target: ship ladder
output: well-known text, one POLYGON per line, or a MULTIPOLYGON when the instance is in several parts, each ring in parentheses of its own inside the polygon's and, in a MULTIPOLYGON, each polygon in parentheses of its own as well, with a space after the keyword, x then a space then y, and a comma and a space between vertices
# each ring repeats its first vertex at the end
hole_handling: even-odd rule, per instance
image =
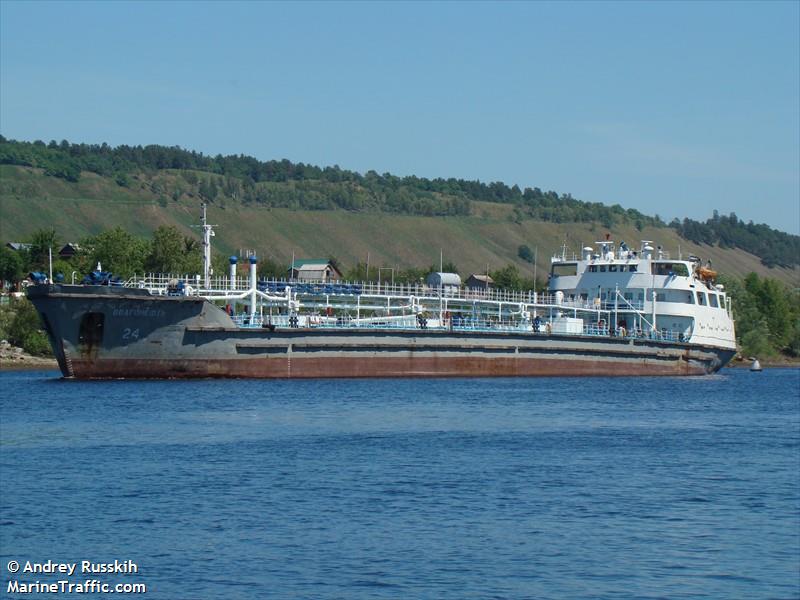
POLYGON ((62 352, 64 357, 64 361, 66 368, 68 377, 74 377, 74 371, 72 362, 70 357, 68 353, 64 347, 62 342, 62 352))

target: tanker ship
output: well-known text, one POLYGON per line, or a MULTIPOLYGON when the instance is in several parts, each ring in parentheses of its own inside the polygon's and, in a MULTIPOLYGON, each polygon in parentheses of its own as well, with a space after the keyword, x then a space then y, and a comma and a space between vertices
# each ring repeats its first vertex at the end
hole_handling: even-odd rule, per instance
POLYGON ((548 289, 540 293, 464 288, 457 278, 440 273, 436 283, 420 284, 258 279, 256 257, 250 257, 247 277, 238 276, 235 256, 228 276, 213 276, 210 266, 212 229, 203 214, 203 274, 194 276, 150 275, 119 282, 99 270, 81 285, 44 282, 27 287, 27 294, 39 313, 64 378, 230 378, 561 376, 650 376, 701 375, 716 372, 737 352, 730 300, 710 269, 696 257, 672 259, 659 247, 645 240, 636 251, 607 238, 568 257, 566 248, 551 259, 548 289))

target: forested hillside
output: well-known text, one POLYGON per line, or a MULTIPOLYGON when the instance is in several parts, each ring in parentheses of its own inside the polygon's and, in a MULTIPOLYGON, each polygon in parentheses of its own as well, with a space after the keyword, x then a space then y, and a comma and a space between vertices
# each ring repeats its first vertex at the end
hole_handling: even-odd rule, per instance
MULTIPOLYGON (((76 187, 87 174, 94 174, 114 183, 117 188, 108 200, 126 198, 134 201, 144 193, 165 208, 169 203, 196 199, 225 208, 231 206, 323 211, 340 210, 414 216, 480 216, 497 212, 486 208, 487 204, 504 205, 510 212, 507 219, 518 224, 529 220, 561 224, 569 223, 592 224, 605 229, 632 228, 642 233, 646 228, 667 228, 659 216, 647 216, 636 210, 581 201, 566 193, 507 185, 500 182, 487 183, 457 179, 401 177, 369 171, 364 175, 334 166, 325 168, 287 161, 262 161, 242 155, 212 157, 177 147, 73 144, 66 142, 19 142, 0 137, 0 163, 40 169, 44 176, 59 179, 76 187)), ((704 224, 688 219, 673 222, 670 227, 686 240, 701 245, 740 249, 758 257, 764 266, 794 268, 800 265, 800 238, 762 225, 741 222, 734 214, 723 218, 716 214, 704 224)), ((16 185, 4 171, 0 197, 21 197, 27 192, 24 186, 16 185)))

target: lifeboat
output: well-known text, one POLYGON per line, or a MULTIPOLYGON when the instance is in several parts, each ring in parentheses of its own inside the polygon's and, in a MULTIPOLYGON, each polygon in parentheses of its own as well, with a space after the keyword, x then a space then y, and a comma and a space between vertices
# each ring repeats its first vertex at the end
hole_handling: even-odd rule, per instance
POLYGON ((699 267, 696 271, 698 278, 704 281, 711 282, 715 280, 717 276, 717 272, 707 267, 699 267))

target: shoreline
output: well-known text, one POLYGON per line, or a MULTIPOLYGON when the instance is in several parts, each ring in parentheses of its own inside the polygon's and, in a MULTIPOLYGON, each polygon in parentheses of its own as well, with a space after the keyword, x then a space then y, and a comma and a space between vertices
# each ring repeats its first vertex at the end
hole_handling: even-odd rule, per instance
POLYGON ((0 371, 20 371, 43 370, 59 370, 58 364, 55 359, 48 359, 29 356, 19 359, 0 359, 0 371))
MULTIPOLYGON (((800 360, 784 359, 758 359, 762 368, 800 368, 800 360)), ((734 359, 724 368, 750 369, 753 361, 747 360, 738 360, 734 359)))

